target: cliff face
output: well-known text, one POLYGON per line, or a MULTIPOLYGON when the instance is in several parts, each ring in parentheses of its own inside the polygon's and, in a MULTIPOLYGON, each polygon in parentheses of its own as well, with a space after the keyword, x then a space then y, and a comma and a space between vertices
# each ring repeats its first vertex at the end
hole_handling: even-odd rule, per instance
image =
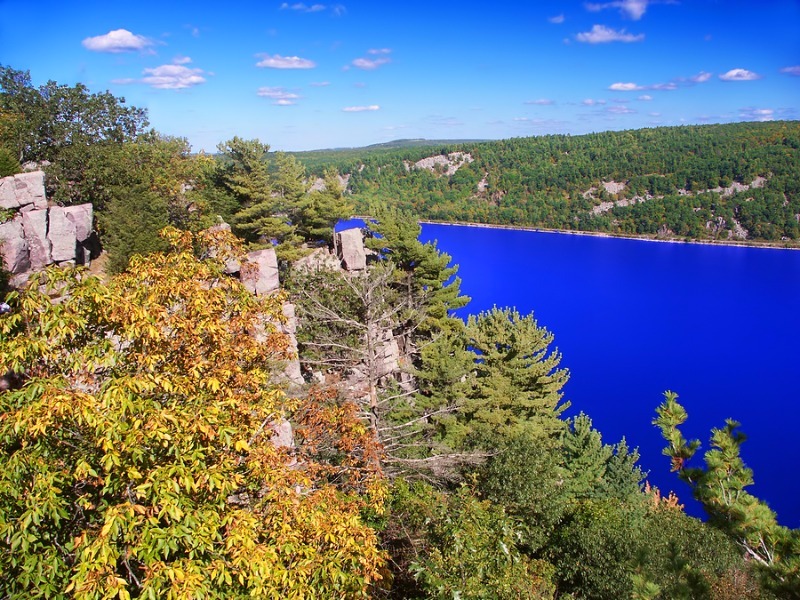
POLYGON ((34 171, 0 179, 0 209, 13 214, 12 218, 0 224, 0 252, 5 268, 11 275, 10 283, 14 288, 25 284, 32 273, 52 264, 87 264, 99 254, 99 244, 93 228, 93 208, 91 204, 86 204, 66 207, 48 206, 44 185, 44 172, 34 171))

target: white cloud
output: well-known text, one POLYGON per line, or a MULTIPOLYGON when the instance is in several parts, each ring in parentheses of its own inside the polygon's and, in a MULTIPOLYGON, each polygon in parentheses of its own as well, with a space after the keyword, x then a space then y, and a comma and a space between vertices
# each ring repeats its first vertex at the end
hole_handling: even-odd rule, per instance
POLYGON ((552 23, 553 24, 562 24, 565 20, 564 14, 560 14, 555 16, 548 18, 548 22, 552 23))
POLYGON ((719 79, 726 81, 753 81, 761 78, 761 76, 754 72, 740 68, 734 68, 723 74, 719 75, 719 79))
POLYGON ((623 105, 613 105, 615 106, 610 106, 605 109, 607 113, 623 115, 624 114, 632 114, 637 112, 635 110, 623 105))
POLYGON ((800 65, 794 65, 796 66, 791 66, 785 67, 780 70, 781 73, 783 73, 795 76, 800 76, 800 65))
POLYGON ((631 82, 617 82, 610 85, 608 89, 612 91, 640 91, 646 89, 644 86, 641 86, 631 82))
POLYGON ((582 101, 581 104, 585 106, 590 106, 605 105, 607 101, 600 99, 595 99, 587 98, 582 101))
POLYGON ((598 12, 605 9, 612 8, 618 8, 623 16, 627 17, 633 20, 639 20, 644 14, 652 0, 617 0, 612 2, 602 3, 586 3, 585 8, 592 12, 598 12))
POLYGON ((392 50, 388 48, 379 48, 375 49, 370 49, 366 52, 371 55, 386 55, 391 54, 392 50))
POLYGON ((661 91, 673 91, 678 89, 678 83, 675 81, 664 83, 659 83, 648 86, 642 89, 649 89, 661 91))
POLYGON ((712 76, 712 74, 708 72, 702 71, 688 80, 694 83, 703 83, 709 80, 712 76))
POLYGON ((142 70, 145 76, 139 81, 157 89, 183 89, 204 83, 207 80, 202 76, 206 73, 201 69, 192 69, 179 64, 170 64, 142 70))
POLYGON ((546 106, 553 105, 554 101, 551 99, 541 98, 541 99, 525 101, 524 104, 533 105, 546 106))
POLYGON ((378 105, 369 105, 367 106, 350 106, 342 108, 342 111, 347 112, 359 112, 378 111, 381 107, 378 105))
POLYGON ((279 69, 307 69, 316 68, 316 62, 296 56, 282 56, 278 54, 273 55, 265 54, 259 54, 258 57, 262 57, 260 61, 256 63, 256 67, 279 69))
POLYGON ((754 121, 769 121, 773 120, 775 111, 772 109, 758 109, 751 107, 748 107, 740 109, 740 117, 745 120, 754 121))
POLYGON ((296 3, 290 4, 286 2, 283 2, 280 7, 281 10, 291 10, 299 12, 310 13, 318 12, 326 10, 326 6, 322 4, 307 5, 303 3, 296 3))
POLYGON ((319 82, 312 82, 309 84, 313 87, 326 87, 331 85, 329 81, 321 81, 319 82))
POLYGON ((638 100, 643 101, 652 101, 653 99, 653 97, 647 94, 645 94, 638 97, 638 100))
POLYGON ((117 29, 103 35, 85 38, 82 42, 83 46, 90 51, 116 53, 138 51, 142 51, 146 50, 155 43, 151 40, 143 36, 134 34, 126 29, 117 29))
POLYGON ((257 92, 257 95, 261 97, 265 97, 273 100, 273 105, 284 106, 288 106, 296 104, 296 101, 301 97, 297 94, 289 91, 281 87, 260 87, 257 92))
POLYGON ((643 41, 645 37, 643 33, 636 35, 627 33, 624 29, 618 31, 607 27, 603 25, 593 25, 591 32, 583 32, 576 35, 577 41, 585 43, 595 44, 599 43, 620 42, 629 43, 643 41))
POLYGON ((188 64, 192 62, 192 60, 189 56, 178 55, 173 58, 172 63, 177 65, 188 64))
POLYGON ((392 62, 388 57, 381 57, 374 59, 362 58, 358 58, 352 61, 352 66, 364 70, 374 70, 385 64, 392 62))

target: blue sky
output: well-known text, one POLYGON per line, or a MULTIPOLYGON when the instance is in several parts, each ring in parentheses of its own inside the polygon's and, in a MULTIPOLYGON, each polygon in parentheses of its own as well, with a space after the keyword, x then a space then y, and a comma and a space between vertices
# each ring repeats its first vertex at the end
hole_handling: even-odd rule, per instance
POLYGON ((0 0, 0 63, 30 72, 35 85, 51 79, 67 84, 84 83, 93 91, 107 90, 148 111, 152 126, 163 133, 187 138, 195 150, 213 151, 218 143, 235 136, 258 139, 281 151, 360 146, 402 138, 497 139, 556 133, 574 133, 686 124, 800 118, 800 2, 796 0, 657 0, 462 2, 429 0, 313 2, 250 1, 224 2, 85 2, 0 0))

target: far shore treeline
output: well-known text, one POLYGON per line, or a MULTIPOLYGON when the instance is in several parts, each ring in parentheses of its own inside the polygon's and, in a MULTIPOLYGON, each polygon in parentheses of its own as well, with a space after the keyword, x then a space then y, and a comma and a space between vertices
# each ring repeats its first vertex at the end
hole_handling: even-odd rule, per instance
MULTIPOLYGON (((800 599, 800 532, 780 525, 778 515, 748 491, 754 476, 739 454, 745 437, 735 421, 713 430, 707 448, 681 434, 688 416, 673 391, 653 400, 653 422, 664 437, 664 463, 704 507, 706 521, 687 516, 677 495, 651 487, 626 439, 606 441, 585 413, 567 419, 563 388, 569 378, 551 332, 513 308, 493 308, 462 321, 453 312, 468 303, 450 256, 420 239, 419 219, 519 225, 652 236, 798 244, 800 129, 797 122, 747 123, 422 146, 295 154, 274 152, 261 140, 236 137, 220 143, 215 155, 193 154, 188 142, 150 129, 146 112, 117 97, 51 81, 36 88, 29 73, 0 65, 0 176, 42 167, 51 204, 92 204, 104 254, 87 269, 64 264, 32 274, 24 287, 11 290, 5 264, 0 275, 0 597, 99 600, 288 598, 635 600, 800 599), (335 223, 354 214, 370 214, 363 241, 371 258, 348 272, 333 252, 335 223), (277 261, 282 288, 266 295, 253 295, 230 272, 257 248, 277 261), (300 368, 297 377, 287 377, 287 361, 300 368)), ((0 211, 0 233, 22 231, 33 218, 10 203, 0 211)))
POLYGON ((796 247, 800 236, 800 121, 785 121, 672 127, 598 133, 578 136, 554 135, 481 142, 426 142, 418 140, 358 149, 305 152, 293 154, 313 172, 332 167, 349 176, 348 187, 359 211, 376 200, 394 203, 424 219, 440 222, 468 222, 653 237, 718 241, 756 241, 796 247), (443 160, 424 168, 416 164, 434 156, 443 160))

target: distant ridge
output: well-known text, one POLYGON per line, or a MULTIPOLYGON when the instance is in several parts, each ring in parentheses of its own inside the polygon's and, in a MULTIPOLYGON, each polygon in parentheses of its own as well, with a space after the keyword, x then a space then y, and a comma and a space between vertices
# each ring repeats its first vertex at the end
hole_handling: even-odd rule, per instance
POLYGON ((289 154, 301 156, 318 153, 364 151, 382 149, 395 149, 438 146, 448 146, 462 144, 466 144, 487 142, 492 140, 486 139, 439 139, 409 138, 407 139, 400 139, 358 147, 342 147, 291 152, 289 154))

